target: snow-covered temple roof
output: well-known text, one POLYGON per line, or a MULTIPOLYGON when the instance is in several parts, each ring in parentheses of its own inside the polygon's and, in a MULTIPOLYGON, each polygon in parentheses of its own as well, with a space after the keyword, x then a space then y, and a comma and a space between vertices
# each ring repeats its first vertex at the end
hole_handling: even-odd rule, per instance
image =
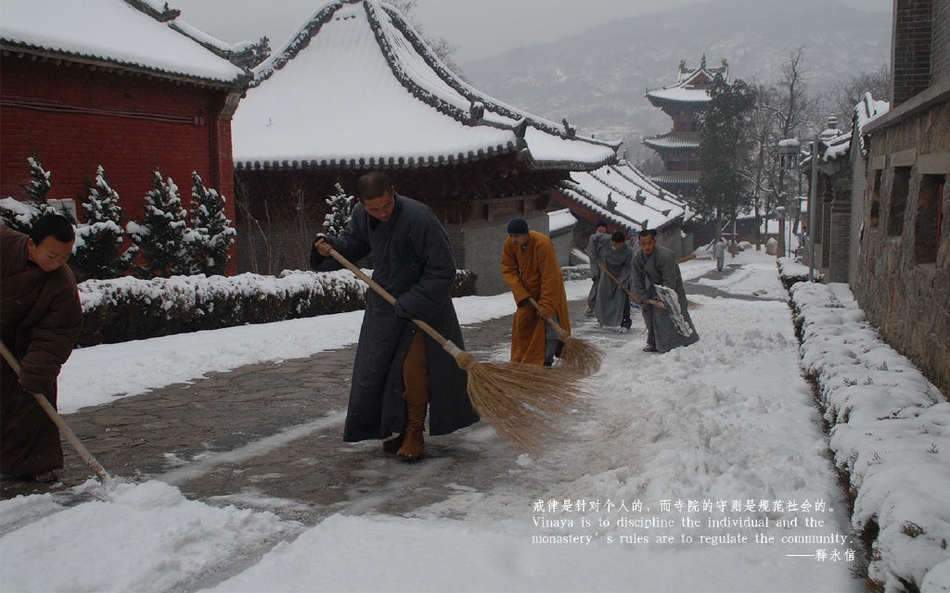
POLYGON ((246 71, 230 62, 227 57, 231 52, 230 46, 199 31, 186 23, 176 20, 180 12, 157 0, 3 0, 0 22, 0 46, 5 51, 20 52, 96 65, 109 65, 118 68, 205 84, 234 86, 249 77, 246 71))
POLYGON ((644 138, 642 143, 647 146, 659 150, 663 150, 689 148, 694 148, 698 149, 700 145, 700 135, 696 132, 678 132, 674 131, 656 136, 644 138))
POLYGON ((723 58, 721 68, 708 68, 705 55, 704 55, 698 68, 691 70, 687 67, 684 60, 680 61, 677 83, 658 89, 648 90, 645 95, 653 105, 658 106, 665 104, 688 103, 703 105, 708 104, 710 100, 707 88, 718 74, 728 80, 728 64, 723 58))
POLYGON ((389 168, 428 167, 477 161, 505 154, 515 155, 531 169, 591 170, 615 161, 617 145, 576 135, 571 126, 541 119, 491 98, 468 85, 446 67, 398 12, 374 0, 338 0, 319 8, 286 45, 255 69, 255 79, 236 112, 232 125, 235 166, 239 169, 350 168, 379 167, 389 168))
MULTIPOLYGON (((853 116, 852 126, 847 129, 841 130, 831 126, 819 135, 824 148, 820 152, 821 156, 820 161, 829 162, 849 155, 854 134, 853 130, 856 125, 859 131, 858 138, 860 139, 862 155, 867 155, 864 136, 860 132, 867 123, 889 111, 889 103, 885 101, 875 100, 870 93, 865 93, 860 102, 855 105, 853 116)), ((810 162, 810 155, 803 159, 802 164, 810 162)))
POLYGON ((620 227, 639 230, 648 228, 661 229, 674 221, 684 219, 688 212, 686 203, 652 182, 625 160, 617 164, 605 166, 591 172, 572 172, 570 180, 560 181, 558 188, 562 194, 620 227))

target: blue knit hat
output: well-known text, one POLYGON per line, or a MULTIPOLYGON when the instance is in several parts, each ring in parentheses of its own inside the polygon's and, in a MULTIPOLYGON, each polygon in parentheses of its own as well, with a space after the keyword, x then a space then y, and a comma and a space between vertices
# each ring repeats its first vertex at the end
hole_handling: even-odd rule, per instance
POLYGON ((608 225, 606 221, 602 219, 601 219, 599 220, 598 220, 595 226, 598 227, 605 227, 605 229, 608 225))
POLYGON ((517 217, 511 219, 508 224, 507 231, 508 235, 527 235, 529 232, 527 220, 517 217))

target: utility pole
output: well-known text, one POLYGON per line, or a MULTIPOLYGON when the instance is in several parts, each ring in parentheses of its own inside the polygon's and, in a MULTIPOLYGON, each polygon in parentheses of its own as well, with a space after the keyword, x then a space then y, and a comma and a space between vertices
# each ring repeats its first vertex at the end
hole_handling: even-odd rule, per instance
POLYGON ((817 198, 817 187, 818 155, 819 135, 815 134, 812 141, 811 178, 808 213, 809 214, 808 237, 809 261, 809 282, 814 282, 815 256, 815 233, 817 198))

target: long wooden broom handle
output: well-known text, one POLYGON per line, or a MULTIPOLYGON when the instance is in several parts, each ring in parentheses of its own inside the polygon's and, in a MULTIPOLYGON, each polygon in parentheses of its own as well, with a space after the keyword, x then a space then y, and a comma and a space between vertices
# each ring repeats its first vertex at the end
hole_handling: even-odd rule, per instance
MULTIPOLYGON (((598 263, 597 265, 599 266, 601 270, 605 272, 618 286, 622 286, 619 280, 602 264, 598 263)), ((641 304, 641 301, 629 291, 625 289, 622 289, 632 300, 638 304, 641 304)))
MULTIPOLYGON (((99 478, 102 483, 109 481, 110 477, 103 467, 84 446, 62 417, 50 403, 43 394, 28 392, 39 404, 64 435, 87 465, 99 478)), ((0 341, 0 352, 4 358, 13 369, 18 377, 22 374, 19 362, 8 348, 0 341)))
MULTIPOLYGON (((569 337, 570 333, 565 330, 551 317, 546 317, 542 315, 541 317, 547 321, 555 330, 562 341, 569 337)), ((533 297, 529 297, 530 302, 540 314, 541 309, 539 304, 533 297)))
MULTIPOLYGON (((599 268, 605 272, 616 283, 621 286, 620 282, 602 263, 598 263, 599 268)), ((692 260, 696 258, 696 254, 691 254, 677 260, 677 264, 692 260)), ((630 292, 624 289, 624 291, 632 300, 638 304, 642 304, 639 299, 630 292)))
MULTIPOLYGON (((367 275, 360 269, 339 253, 335 249, 331 248, 329 254, 337 261, 349 270, 355 274, 390 304, 395 305, 396 299, 384 288, 367 275)), ((427 323, 421 320, 415 319, 410 320, 443 347, 445 351, 457 358, 461 351, 454 343, 446 339, 427 323)))

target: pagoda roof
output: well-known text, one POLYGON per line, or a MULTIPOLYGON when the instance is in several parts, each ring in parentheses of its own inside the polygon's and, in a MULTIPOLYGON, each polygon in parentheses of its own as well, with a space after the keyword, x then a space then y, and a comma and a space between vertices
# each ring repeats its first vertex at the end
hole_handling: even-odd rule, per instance
POLYGON ((556 124, 500 102, 471 87, 444 65, 398 11, 375 0, 337 0, 318 9, 283 47, 255 69, 255 78, 236 112, 232 123, 235 166, 239 169, 430 167, 484 160, 501 155, 514 155, 530 169, 592 170, 615 161, 618 145, 577 135, 569 123, 556 124))
POLYGON ((238 53, 230 46, 200 31, 178 19, 180 11, 156 0, 3 0, 0 22, 0 48, 6 51, 87 64, 213 86, 240 87, 251 77, 249 72, 229 61, 229 57, 238 53))
POLYGON ((686 203, 649 180, 645 175, 626 161, 606 166, 589 172, 572 172, 569 180, 562 180, 557 188, 563 195, 596 213, 602 218, 624 228, 640 230, 648 228, 661 229, 678 220, 682 220, 688 212, 686 203), (611 208, 607 207, 608 199, 615 204, 611 208))
POLYGON ((672 132, 642 139, 644 145, 657 150, 663 150, 687 148, 694 148, 698 149, 700 145, 700 136, 698 132, 672 132))
POLYGON ((654 106, 665 103, 690 103, 698 105, 705 105, 711 100, 707 89, 715 78, 720 75, 727 79, 728 75, 728 64, 723 58, 721 67, 717 68, 708 67, 705 56, 703 56, 699 67, 695 69, 689 69, 684 60, 680 62, 677 83, 659 89, 647 90, 646 96, 654 106))
POLYGON ((689 185, 691 186, 698 185, 701 173, 701 171, 663 171, 663 172, 650 176, 650 180, 656 184, 665 185, 689 185))

